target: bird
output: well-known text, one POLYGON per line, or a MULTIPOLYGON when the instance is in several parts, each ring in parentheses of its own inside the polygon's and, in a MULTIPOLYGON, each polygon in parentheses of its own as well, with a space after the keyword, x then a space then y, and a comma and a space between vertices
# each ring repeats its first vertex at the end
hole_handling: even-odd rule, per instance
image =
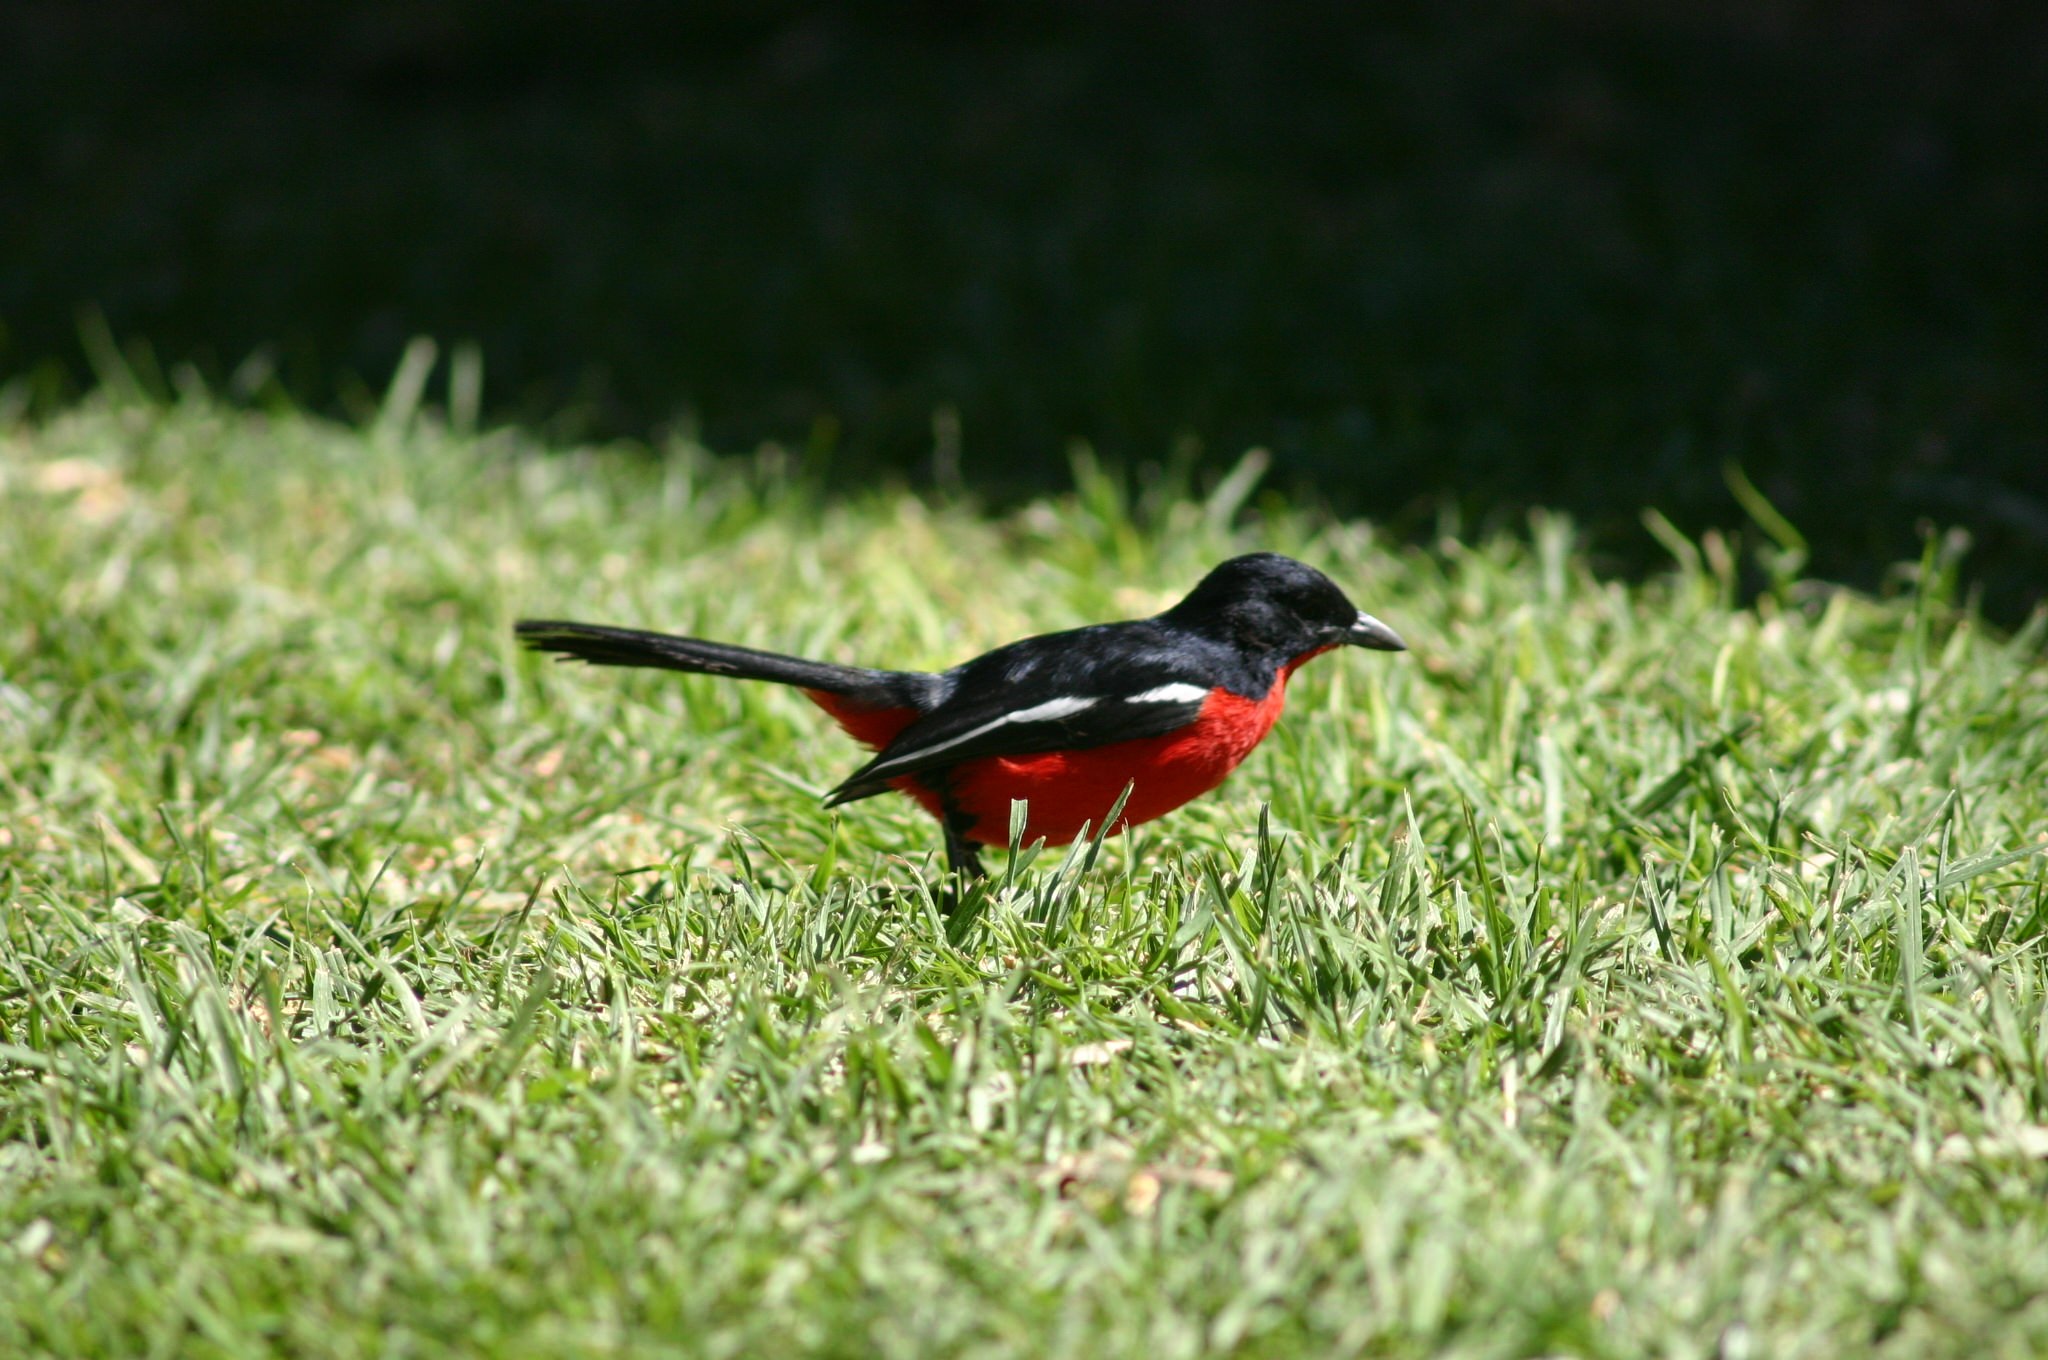
POLYGON ((848 666, 660 632, 558 620, 520 620, 515 635, 529 649, 595 665, 658 668, 792 685, 874 755, 824 796, 832 808, 894 790, 912 798, 942 826, 949 870, 962 884, 984 876, 980 848, 1011 843, 1013 801, 1027 804, 1022 843, 1066 844, 1116 816, 1110 835, 1164 815, 1220 785, 1269 732, 1281 714, 1287 681, 1304 662, 1344 645, 1400 653, 1407 645, 1394 630, 1360 608, 1323 572, 1281 554, 1260 551, 1217 564, 1182 600, 1155 616, 1027 637, 936 673, 848 666))

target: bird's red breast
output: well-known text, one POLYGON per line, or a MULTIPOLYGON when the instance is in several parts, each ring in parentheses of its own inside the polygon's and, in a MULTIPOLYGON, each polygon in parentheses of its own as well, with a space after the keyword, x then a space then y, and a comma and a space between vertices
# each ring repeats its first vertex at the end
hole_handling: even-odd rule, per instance
MULTIPOLYGON (((1133 790, 1111 835, 1159 817, 1220 785, 1269 732, 1282 714, 1287 680, 1297 667, 1330 647, 1306 652, 1280 670, 1265 696, 1255 699, 1213 688, 1194 720, 1167 734, 1077 750, 983 758, 962 763, 944 773, 945 789, 930 775, 905 776, 890 783, 940 819, 947 800, 973 821, 962 833, 967 841, 1006 846, 1010 837, 1011 802, 1022 799, 1030 808, 1023 841, 1063 845, 1102 822, 1128 784, 1133 790)), ((879 750, 917 718, 914 709, 863 709, 839 695, 807 690, 806 695, 858 740, 879 750)))

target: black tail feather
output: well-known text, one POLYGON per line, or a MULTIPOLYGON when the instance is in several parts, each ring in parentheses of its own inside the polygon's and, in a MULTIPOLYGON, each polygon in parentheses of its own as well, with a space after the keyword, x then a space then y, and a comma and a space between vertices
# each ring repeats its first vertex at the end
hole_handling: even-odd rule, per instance
POLYGON ((910 702, 921 696, 932 677, 908 673, 842 666, 709 641, 640 630, 553 620, 524 620, 516 623, 515 633, 528 649, 560 654, 561 660, 578 659, 594 665, 657 668, 768 681, 865 699, 910 702))

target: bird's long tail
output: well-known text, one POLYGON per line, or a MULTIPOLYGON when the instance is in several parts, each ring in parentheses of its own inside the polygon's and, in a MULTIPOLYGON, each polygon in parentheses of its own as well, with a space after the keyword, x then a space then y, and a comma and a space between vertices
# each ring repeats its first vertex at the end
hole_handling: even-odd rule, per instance
POLYGON ((657 668, 768 681, 856 697, 891 697, 902 681, 922 678, 903 673, 844 666, 699 639, 617 627, 550 620, 524 620, 514 629, 524 646, 596 665, 657 668))
POLYGON ((524 620, 516 623, 515 632, 524 646, 597 665, 654 668, 766 681, 799 687, 856 738, 879 747, 935 700, 936 676, 845 666, 704 640, 640 630, 555 620, 524 620))

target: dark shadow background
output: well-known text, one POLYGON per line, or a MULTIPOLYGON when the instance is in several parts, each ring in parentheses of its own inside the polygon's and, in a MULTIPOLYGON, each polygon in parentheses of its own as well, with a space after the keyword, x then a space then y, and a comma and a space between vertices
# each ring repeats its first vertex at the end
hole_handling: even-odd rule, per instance
POLYGON ((1421 532, 1448 502, 1475 521, 1541 503, 1576 513, 1616 566, 1654 559, 1636 513, 1654 504, 1689 529, 1743 521, 1721 470, 1732 459, 1813 542, 1815 570, 1868 585, 1919 550, 1919 523, 1963 524, 1977 542, 1966 569, 2005 618, 2038 601, 2048 569, 2048 5, 1984 0, 1837 3, 1207 4, 514 4, 467 0, 345 5, 9 0, 0 10, 0 366, 46 407, 89 384, 80 308, 171 365, 344 413, 373 400, 412 335, 481 344, 490 413, 581 435, 648 434, 683 420, 722 451, 780 440, 829 481, 932 471, 935 412, 956 412, 966 479, 995 499, 1064 480, 1071 438, 1127 465, 1270 446, 1279 483, 1421 532))

